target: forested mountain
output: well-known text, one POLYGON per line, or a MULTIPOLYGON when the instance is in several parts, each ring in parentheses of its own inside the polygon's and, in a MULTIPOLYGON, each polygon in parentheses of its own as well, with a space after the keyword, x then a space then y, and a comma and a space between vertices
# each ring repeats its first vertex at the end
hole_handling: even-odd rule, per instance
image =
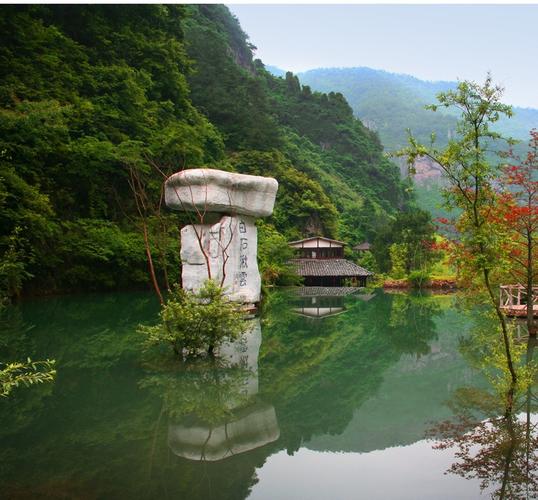
MULTIPOLYGON (((346 97, 354 112, 367 126, 378 131, 381 140, 388 150, 398 149, 405 145, 407 137, 406 128, 411 129, 414 134, 423 141, 429 140, 431 132, 435 132, 440 143, 445 143, 449 135, 455 128, 456 117, 440 109, 435 113, 424 109, 424 105, 435 103, 437 93, 456 88, 458 82, 437 82, 423 81, 408 75, 396 74, 364 67, 348 68, 315 69, 298 74, 300 81, 318 91, 325 92, 331 91, 340 92, 346 97)), ((511 119, 503 118, 498 125, 498 130, 505 134, 526 142, 530 129, 538 127, 538 109, 514 107, 514 115, 511 119)))
MULTIPOLYGON (((387 72, 364 67, 354 68, 338 68, 314 69, 298 74, 300 81, 318 91, 324 92, 333 91, 342 93, 348 101, 355 115, 367 126, 378 133, 383 144, 388 151, 395 151, 407 145, 408 129, 422 142, 429 143, 434 131, 438 145, 444 146, 455 130, 457 117, 453 111, 440 108, 435 112, 425 109, 425 105, 436 103, 436 94, 456 88, 457 82, 441 81, 437 82, 423 81, 412 76, 387 72)), ((415 164, 415 193, 419 207, 428 211, 435 217, 447 216, 446 211, 441 207, 443 200, 440 191, 442 187, 441 171, 434 163, 424 159, 415 164)), ((501 117, 495 128, 504 135, 522 141, 513 148, 520 156, 524 155, 529 133, 532 128, 538 128, 538 109, 515 107, 513 118, 501 117)), ((283 70, 270 67, 276 76, 283 70)), ((402 172, 406 170, 403 160, 401 161, 402 172)), ((496 159, 492 154, 492 160, 496 159)))
POLYGON ((144 234, 148 236, 159 280, 176 281, 178 276, 178 216, 160 208, 162 177, 183 168, 205 166, 276 177, 280 183, 275 214, 261 225, 261 253, 288 239, 317 234, 343 238, 353 243, 372 236, 380 225, 400 210, 413 210, 413 203, 395 165, 385 158, 378 136, 353 117, 353 111, 342 94, 314 92, 291 74, 275 79, 253 55, 247 36, 227 8, 217 5, 23 5, 0 7, 0 219, 1 287, 15 294, 22 289, 39 292, 127 287, 148 282, 144 234))

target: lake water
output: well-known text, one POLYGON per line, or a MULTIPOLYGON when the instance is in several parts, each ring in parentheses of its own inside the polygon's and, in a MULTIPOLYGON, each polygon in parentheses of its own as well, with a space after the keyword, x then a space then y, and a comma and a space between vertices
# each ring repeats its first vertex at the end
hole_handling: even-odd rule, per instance
POLYGON ((482 491, 478 480, 445 473, 455 461, 454 449, 434 450, 425 433, 454 415, 449 403, 460 388, 486 388, 484 377, 474 370, 460 347, 473 323, 455 307, 455 297, 375 293, 341 297, 297 296, 277 291, 270 296, 259 319, 251 320, 251 332, 238 344, 223 349, 221 363, 198 362, 181 365, 167 352, 143 356, 136 325, 154 322, 159 308, 152 294, 132 293, 64 297, 29 301, 10 309, 2 320, 1 358, 16 359, 30 355, 33 359, 56 358, 58 372, 56 382, 17 391, 8 399, 0 400, 0 484, 3 498, 158 499, 440 499, 487 498, 496 487, 495 481, 482 491))

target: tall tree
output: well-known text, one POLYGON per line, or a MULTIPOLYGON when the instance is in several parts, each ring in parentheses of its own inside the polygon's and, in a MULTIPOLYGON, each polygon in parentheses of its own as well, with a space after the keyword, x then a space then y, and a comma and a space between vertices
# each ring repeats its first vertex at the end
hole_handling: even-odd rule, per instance
POLYGON ((459 233, 459 245, 464 250, 466 257, 462 264, 470 267, 480 275, 491 306, 494 310, 499 322, 503 340, 507 366, 511 378, 510 397, 511 401, 517 381, 517 376, 511 353, 508 326, 497 299, 491 275, 497 263, 500 240, 498 232, 494 231, 488 217, 495 202, 495 192, 493 185, 498 175, 498 169, 490 160, 489 153, 494 143, 504 138, 489 127, 503 116, 512 116, 511 107, 500 102, 504 89, 492 83, 492 77, 488 75, 483 85, 466 81, 459 83, 457 90, 440 93, 437 97, 439 104, 428 106, 434 112, 440 107, 455 108, 460 112, 456 133, 444 149, 436 149, 433 136, 431 145, 420 144, 413 136, 409 137, 409 146, 401 150, 398 154, 406 157, 411 168, 417 158, 426 157, 439 164, 449 184, 446 194, 448 207, 461 210, 457 225, 459 233))

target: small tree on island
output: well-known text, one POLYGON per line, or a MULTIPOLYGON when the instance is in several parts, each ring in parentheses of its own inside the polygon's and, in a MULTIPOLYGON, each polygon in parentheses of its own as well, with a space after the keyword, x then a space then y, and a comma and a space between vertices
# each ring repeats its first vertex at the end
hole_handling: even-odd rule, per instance
POLYGON ((198 293, 190 292, 178 287, 173 291, 162 308, 160 314, 160 323, 154 326, 142 326, 138 329, 145 337, 145 344, 148 348, 165 344, 170 345, 177 356, 189 355, 196 355, 204 351, 213 356, 215 350, 225 341, 233 341, 246 331, 247 324, 244 320, 244 312, 240 310, 238 304, 230 301, 225 295, 223 289, 214 280, 207 280, 198 293))

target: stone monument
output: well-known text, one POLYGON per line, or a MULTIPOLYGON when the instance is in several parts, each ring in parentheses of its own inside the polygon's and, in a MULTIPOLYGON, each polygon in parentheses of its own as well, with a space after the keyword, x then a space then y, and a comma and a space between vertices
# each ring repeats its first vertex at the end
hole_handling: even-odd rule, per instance
POLYGON ((273 178, 232 173, 214 169, 201 168, 185 170, 172 175, 165 181, 165 202, 169 208, 189 212, 193 217, 193 223, 186 226, 181 230, 182 285, 184 289, 197 292, 206 279, 211 278, 224 287, 231 300, 251 304, 259 302, 260 298, 261 282, 257 261, 257 229, 254 222, 257 217, 269 216, 273 210, 278 184, 273 178))

